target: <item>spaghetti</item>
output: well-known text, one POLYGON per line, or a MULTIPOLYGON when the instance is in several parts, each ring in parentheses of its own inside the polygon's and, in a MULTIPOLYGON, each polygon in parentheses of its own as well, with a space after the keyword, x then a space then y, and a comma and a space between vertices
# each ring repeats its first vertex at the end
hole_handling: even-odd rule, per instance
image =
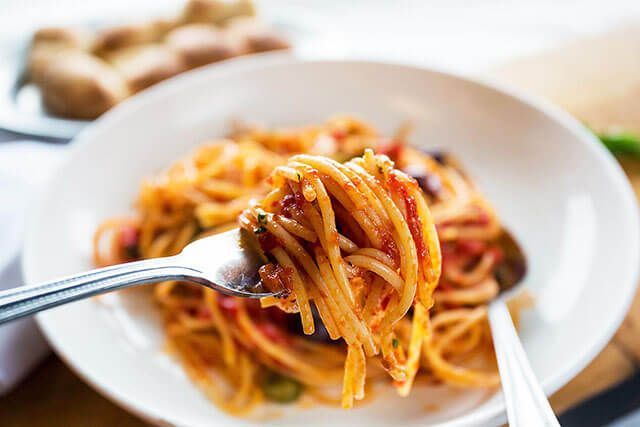
POLYGON ((491 207, 451 156, 424 152, 405 145, 403 133, 385 139, 366 123, 340 116, 321 125, 295 129, 238 128, 228 139, 204 145, 157 176, 143 183, 134 216, 108 220, 99 227, 94 238, 95 262, 100 265, 174 254, 193 240, 234 227, 238 224, 255 235, 271 261, 259 271, 265 286, 289 291, 285 298, 265 298, 259 302, 221 295, 209 289, 180 282, 156 284, 153 293, 163 313, 169 348, 183 364, 187 373, 215 403, 231 414, 247 415, 264 401, 291 402, 302 396, 319 402, 350 407, 370 393, 370 383, 390 378, 399 395, 407 396, 416 378, 463 387, 493 387, 499 383, 486 316, 486 304, 498 294, 500 287, 517 281, 525 272, 520 253, 504 241, 504 230, 491 207), (342 395, 332 393, 342 384, 342 395))

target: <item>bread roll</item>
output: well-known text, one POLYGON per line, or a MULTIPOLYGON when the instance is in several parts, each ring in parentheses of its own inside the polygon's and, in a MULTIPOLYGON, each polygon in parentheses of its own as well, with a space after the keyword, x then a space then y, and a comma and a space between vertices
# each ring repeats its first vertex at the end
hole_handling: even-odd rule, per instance
POLYGON ((186 4, 182 14, 182 18, 185 23, 206 23, 219 25, 232 18, 240 16, 255 16, 255 8, 252 0, 189 0, 186 4))
POLYGON ((245 53, 252 53, 270 51, 290 48, 290 44, 272 28, 255 18, 247 17, 240 17, 232 19, 229 23, 226 30, 231 38, 239 41, 244 47, 245 53))
POLYGON ((87 48, 89 43, 90 38, 89 34, 81 30, 58 27, 47 27, 39 30, 34 34, 27 60, 27 72, 29 80, 37 84, 41 81, 44 72, 48 66, 49 62, 55 58, 58 54, 74 50, 82 50, 87 48))
POLYGON ((148 23, 152 28, 152 30, 155 34, 155 40, 160 41, 171 31, 177 27, 181 24, 178 19, 168 18, 160 18, 152 20, 148 23))
POLYGON ((103 29, 98 32, 92 49, 94 53, 100 56, 104 56, 116 50, 138 45, 151 43, 157 41, 159 37, 158 28, 154 23, 139 23, 135 24, 122 25, 103 29))
POLYGON ((96 118, 128 96, 129 92, 125 81, 114 70, 101 60, 81 51, 70 50, 59 54, 55 60, 50 62, 44 71, 39 82, 43 103, 47 110, 57 115, 73 118, 88 119, 96 118))
POLYGON ((165 40, 166 44, 180 55, 189 68, 193 68, 233 57, 242 53, 237 45, 223 32, 215 28, 211 25, 203 24, 190 24, 175 29, 168 34, 165 40))
POLYGON ((65 45, 72 48, 83 49, 85 48, 89 39, 89 34, 84 30, 60 27, 46 27, 38 30, 34 33, 32 44, 34 45, 50 43, 65 45))
POLYGON ((186 65, 179 54, 165 46, 157 44, 148 44, 146 45, 134 46, 114 51, 104 58, 113 65, 124 78, 128 84, 131 91, 135 93, 152 85, 186 70, 186 65))

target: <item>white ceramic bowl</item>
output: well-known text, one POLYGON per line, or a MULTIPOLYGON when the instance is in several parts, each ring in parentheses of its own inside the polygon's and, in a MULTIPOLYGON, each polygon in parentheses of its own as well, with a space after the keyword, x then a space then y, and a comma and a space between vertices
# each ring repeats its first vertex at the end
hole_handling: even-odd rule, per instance
MULTIPOLYGON (((352 113, 389 132, 408 119, 416 126, 411 141, 421 147, 442 148, 458 155, 524 247, 531 267, 525 284, 537 298, 536 306, 524 316, 520 335, 535 372, 549 394, 571 379, 602 349, 622 321, 634 294, 639 263, 639 230, 635 198, 617 163, 578 122, 556 109, 503 89, 441 72, 404 66, 365 62, 307 62, 279 56, 265 56, 198 70, 163 83, 117 107, 79 135, 65 165, 50 183, 49 189, 30 223, 24 251, 24 271, 29 283, 91 268, 91 233, 102 219, 130 211, 142 178, 154 173, 205 140, 225 134, 229 119, 239 118, 271 125, 315 124, 336 113, 352 113)), ((179 366, 162 351, 163 331, 147 292, 142 291, 83 301, 38 315, 38 322, 55 350, 71 367, 98 390, 151 423, 196 426, 236 426, 246 422, 222 414, 185 376, 179 366)), ((502 398, 479 392, 462 392, 441 387, 434 390, 418 390, 405 400, 386 392, 373 403, 350 411, 320 407, 309 409, 287 408, 282 418, 267 422, 274 425, 442 425, 494 425, 504 420, 502 398)))

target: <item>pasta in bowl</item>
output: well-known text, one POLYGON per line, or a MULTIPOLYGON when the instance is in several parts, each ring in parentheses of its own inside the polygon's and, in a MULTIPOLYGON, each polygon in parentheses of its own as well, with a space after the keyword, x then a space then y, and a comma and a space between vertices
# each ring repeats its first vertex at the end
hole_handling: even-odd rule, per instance
POLYGON ((269 260, 259 271, 264 285, 273 291, 284 290, 285 296, 264 298, 258 304, 185 283, 169 282, 156 285, 155 296, 163 311, 169 345, 191 375, 213 401, 232 414, 245 415, 265 399, 280 402, 294 402, 304 390, 317 401, 349 408, 364 398, 367 375, 374 381, 388 377, 400 396, 408 396, 416 375, 461 387, 495 387, 499 383, 486 320, 486 304, 499 293, 499 280, 515 283, 523 277, 526 263, 517 250, 507 259, 499 238, 504 232, 494 212, 450 155, 424 153, 409 146, 403 131, 386 138, 367 123, 348 116, 333 118, 322 124, 292 129, 241 128, 227 139, 202 146, 170 167, 164 174, 145 180, 138 202, 138 213, 133 217, 105 221, 95 235, 95 258, 97 265, 174 254, 192 240, 239 225, 252 235, 269 260), (233 392, 225 394, 218 377, 225 378, 233 392), (483 369, 473 367, 481 357, 488 366, 483 369), (341 382, 341 398, 331 389, 341 382), (441 244, 447 258, 442 263, 441 244), (355 153, 361 154, 341 164, 355 153))

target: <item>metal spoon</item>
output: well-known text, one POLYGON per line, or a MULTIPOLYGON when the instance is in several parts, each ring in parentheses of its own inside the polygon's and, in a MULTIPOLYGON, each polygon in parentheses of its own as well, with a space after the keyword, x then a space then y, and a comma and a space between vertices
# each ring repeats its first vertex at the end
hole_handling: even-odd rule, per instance
POLYGON ((501 381, 507 412, 508 423, 510 427, 536 426, 556 426, 560 425, 539 383, 534 375, 516 331, 505 302, 516 292, 516 284, 523 278, 525 271, 524 257, 517 243, 509 233, 504 232, 498 242, 505 252, 505 261, 502 265, 503 271, 498 270, 498 280, 501 286, 501 295, 489 304, 488 315, 501 381))
POLYGON ((15 288, 0 292, 0 324, 64 304, 88 297, 133 286, 170 280, 188 281, 208 287, 229 295, 252 298, 259 298, 275 294, 265 291, 260 284, 258 268, 265 263, 265 259, 243 230, 236 229, 192 242, 178 255, 132 262, 94 270, 48 282, 15 288))

